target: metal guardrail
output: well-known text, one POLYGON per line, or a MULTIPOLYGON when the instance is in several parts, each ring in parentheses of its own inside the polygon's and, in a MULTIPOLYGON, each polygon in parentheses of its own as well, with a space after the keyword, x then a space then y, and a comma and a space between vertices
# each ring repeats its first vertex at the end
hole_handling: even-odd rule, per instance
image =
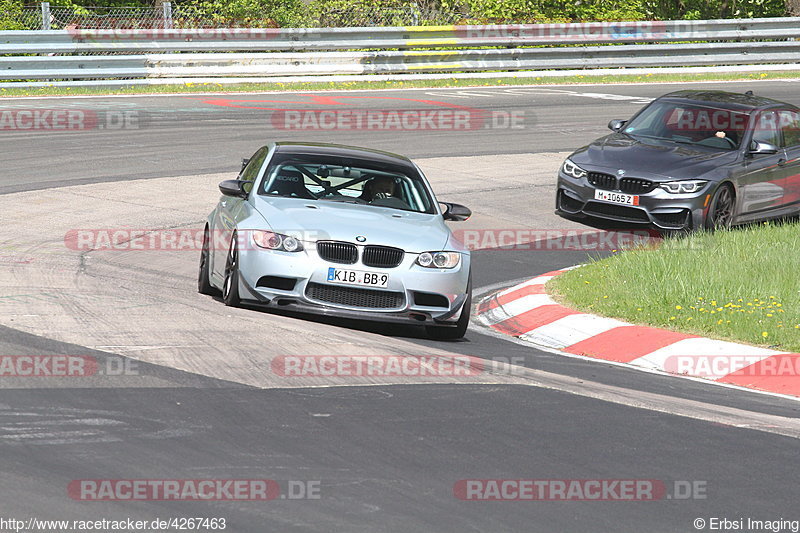
POLYGON ((0 80, 75 80, 133 78, 157 78, 302 76, 340 74, 508 71, 539 69, 730 65, 785 63, 800 63, 800 41, 794 40, 800 26, 800 18, 522 25, 303 29, 183 29, 15 31, 0 32, 0 80), (114 52, 121 55, 84 55, 84 53, 114 52))

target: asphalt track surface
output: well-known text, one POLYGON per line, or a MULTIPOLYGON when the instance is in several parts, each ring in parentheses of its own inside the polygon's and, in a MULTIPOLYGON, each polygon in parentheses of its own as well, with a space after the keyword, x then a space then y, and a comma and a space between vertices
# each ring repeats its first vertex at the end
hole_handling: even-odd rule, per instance
MULTIPOLYGON (((4 476, 0 517, 77 519, 199 516, 228 518, 228 531, 394 531, 689 532, 696 518, 800 519, 797 509, 798 440, 790 437, 632 406, 639 393, 797 419, 800 404, 784 399, 564 357, 523 346, 471 329, 462 343, 429 342, 414 328, 357 326, 383 335, 388 345, 395 339, 488 359, 507 357, 526 367, 573 378, 576 384, 615 386, 628 391, 628 405, 546 387, 512 384, 441 384, 293 389, 259 389, 140 362, 138 378, 120 383, 104 376, 73 386, 36 386, 16 382, 0 389, 0 443, 4 476), (319 481, 321 498, 262 502, 76 502, 65 490, 72 479, 94 479, 267 478, 285 485, 291 480, 319 481), (461 479, 648 479, 702 482, 707 488, 705 498, 648 502, 467 502, 454 498, 453 487, 461 479)), ((523 115, 526 128, 436 132, 275 132, 265 111, 230 107, 230 100, 283 100, 302 109, 309 97, 298 95, 11 100, 1 107, 135 110, 143 128, 120 131, 2 133, 0 194, 85 183, 230 171, 237 160, 272 138, 333 141, 397 151, 415 158, 570 150, 604 133, 609 118, 626 118, 648 99, 680 86, 641 86, 517 89, 422 90, 356 94, 360 105, 383 109, 421 99, 523 115)), ((586 260, 586 252, 482 250, 474 253, 475 287, 502 284, 586 260)), ((0 331, 0 354, 88 354, 103 359, 116 357, 3 327, 0 331)), ((793 82, 722 84, 729 90, 747 90, 800 104, 793 82)))

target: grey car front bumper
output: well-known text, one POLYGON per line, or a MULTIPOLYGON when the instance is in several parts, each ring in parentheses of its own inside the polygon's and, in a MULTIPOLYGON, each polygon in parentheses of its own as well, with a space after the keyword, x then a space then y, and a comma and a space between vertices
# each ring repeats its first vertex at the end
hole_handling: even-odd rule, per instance
POLYGON ((648 193, 639 195, 639 205, 631 206, 607 202, 595 199, 595 194, 598 189, 584 178, 579 179, 568 176, 559 170, 556 199, 556 214, 569 218, 591 217, 625 223, 639 224, 658 229, 673 230, 689 230, 702 227, 706 214, 712 184, 708 184, 698 192, 689 194, 671 194, 658 187, 648 193))

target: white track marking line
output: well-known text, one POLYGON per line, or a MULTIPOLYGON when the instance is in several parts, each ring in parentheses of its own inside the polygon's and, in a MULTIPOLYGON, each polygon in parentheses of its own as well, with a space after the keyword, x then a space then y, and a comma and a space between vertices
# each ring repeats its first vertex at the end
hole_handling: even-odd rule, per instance
POLYGON ((540 276, 528 281, 511 287, 499 293, 498 292, 498 296, 503 296, 510 293, 525 287, 536 285, 542 285, 547 284, 545 283, 556 276, 540 276))
POLYGON ((537 294, 533 295, 529 295, 516 299, 509 303, 482 314, 490 325, 496 324, 510 317, 516 316, 537 308, 548 305, 553 305, 556 303, 547 294, 537 294))
POLYGON ((553 322, 530 331, 520 336, 521 339, 553 348, 559 349, 567 347, 597 335, 618 327, 628 327, 632 325, 615 319, 585 314, 577 314, 564 317, 553 322))
MULTIPOLYGON (((75 95, 49 96, 33 95, 1 96, 0 101, 7 99, 40 99, 44 100, 57 99, 129 98, 179 97, 201 97, 225 95, 245 96, 250 95, 285 94, 290 91, 267 90, 263 91, 227 91, 224 90, 194 93, 158 93, 75 95)), ((619 82, 597 83, 581 83, 579 87, 604 87, 611 86, 630 87, 639 86, 650 87, 658 85, 711 85, 742 83, 764 84, 764 80, 754 79, 742 79, 740 80, 726 80, 658 82, 619 82)), ((414 88, 381 88, 353 90, 349 89, 310 89, 302 93, 315 93, 319 92, 330 93, 388 92, 425 91, 452 91, 452 88, 440 87, 418 87, 414 88)), ((576 84, 565 83, 563 84, 525 84, 515 85, 514 89, 527 88, 541 88, 564 87, 575 88, 576 84)), ((773 78, 767 81, 771 83, 787 83, 800 82, 800 80, 793 78, 785 78, 777 79, 773 78)), ((507 85, 482 85, 473 87, 477 89, 508 89, 507 85)))

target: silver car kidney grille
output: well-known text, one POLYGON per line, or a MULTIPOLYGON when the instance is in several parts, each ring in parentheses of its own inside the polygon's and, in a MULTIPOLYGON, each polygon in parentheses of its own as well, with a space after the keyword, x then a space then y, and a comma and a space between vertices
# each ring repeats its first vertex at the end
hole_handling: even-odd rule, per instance
POLYGON ((353 244, 344 242, 328 241, 317 241, 317 251, 320 257, 325 260, 330 262, 344 264, 353 264, 357 262, 358 258, 358 252, 357 247, 353 244))
POLYGON ((403 260, 405 253, 403 250, 391 247, 369 245, 365 247, 362 256, 362 263, 367 266, 382 268, 393 268, 398 266, 403 260))

